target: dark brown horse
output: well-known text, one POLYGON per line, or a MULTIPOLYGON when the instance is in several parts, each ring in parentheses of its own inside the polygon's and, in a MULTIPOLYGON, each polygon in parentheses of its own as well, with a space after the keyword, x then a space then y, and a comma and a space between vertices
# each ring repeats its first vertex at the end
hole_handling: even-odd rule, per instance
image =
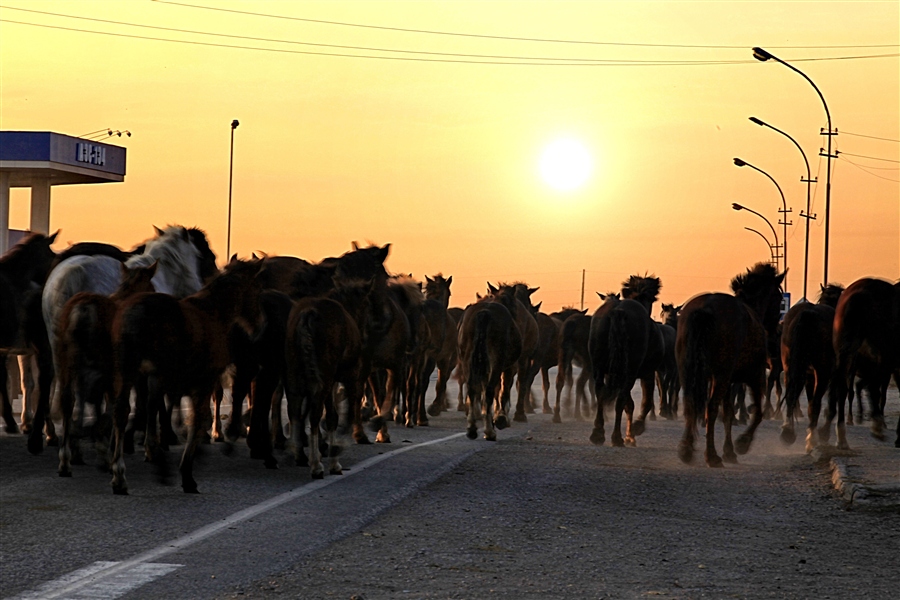
POLYGON ((426 300, 421 307, 430 333, 429 346, 425 349, 426 363, 421 378, 419 389, 420 402, 424 403, 427 389, 431 374, 436 367, 439 371, 435 387, 435 397, 427 411, 430 416, 438 416, 447 406, 446 387, 458 359, 457 336, 457 324, 448 312, 452 277, 446 278, 439 274, 432 278, 426 276, 425 293, 426 300))
MULTIPOLYGON (((529 408, 528 402, 533 375, 528 379, 532 371, 532 365, 537 352, 539 340, 539 332, 536 320, 526 306, 516 296, 516 284, 506 284, 502 283, 495 287, 488 283, 488 294, 487 299, 503 303, 509 311, 519 331, 521 340, 521 351, 518 358, 516 370, 517 400, 513 420, 520 422, 527 422, 526 412, 529 408), (509 301, 504 299, 508 295, 509 301)), ((497 426, 500 430, 506 426, 505 420, 498 417, 497 426)), ((504 406, 507 413, 510 407, 504 406)))
MULTIPOLYGON (((848 449, 844 419, 844 402, 854 374, 860 369, 863 380, 867 381, 872 419, 872 435, 878 439, 884 439, 885 420, 881 403, 882 389, 887 387, 891 375, 900 371, 900 283, 892 284, 883 280, 871 278, 862 278, 849 285, 841 296, 835 310, 833 341, 836 363, 829 390, 829 404, 825 422, 818 432, 825 443, 829 440, 831 421, 837 416, 836 428, 839 448, 848 449)), ((900 422, 898 422, 898 437, 894 445, 900 448, 900 422)))
POLYGON ((778 274, 772 265, 759 263, 745 273, 734 278, 730 284, 735 296, 721 293, 706 293, 695 297, 686 303, 679 318, 676 345, 676 352, 685 405, 685 430, 678 449, 679 458, 686 463, 692 461, 697 419, 706 416, 706 463, 711 467, 723 467, 723 458, 717 454, 714 439, 715 420, 720 406, 724 406, 725 440, 723 454, 725 462, 737 462, 736 452, 742 454, 749 450, 755 431, 762 419, 762 397, 765 387, 767 360, 767 335, 773 335, 778 322, 782 294, 780 286, 785 274, 778 274), (734 407, 729 398, 730 387, 737 383, 746 383, 751 392, 755 410, 747 430, 733 444, 731 435, 734 407))
POLYGON ((197 493, 197 485, 193 477, 193 456, 204 431, 211 425, 210 401, 217 382, 230 362, 228 332, 233 324, 238 323, 249 332, 258 330, 260 318, 259 297, 260 289, 255 279, 260 261, 243 262, 233 258, 224 271, 214 278, 197 293, 181 300, 160 293, 140 294, 125 300, 115 319, 113 332, 116 360, 115 448, 111 462, 113 492, 126 495, 124 439, 129 409, 129 396, 133 387, 138 391, 138 402, 142 402, 140 390, 146 390, 147 414, 147 451, 164 465, 164 458, 157 453, 156 419, 166 394, 172 400, 191 396, 192 414, 180 467, 183 491, 197 493))
POLYGON ((515 299, 510 295, 503 295, 495 300, 484 299, 466 308, 459 330, 459 363, 467 388, 467 437, 474 440, 477 436, 477 420, 484 412, 484 439, 491 441, 496 440, 494 411, 497 411, 496 421, 508 424, 506 412, 511 390, 511 384, 522 349, 521 335, 507 306, 515 299))
POLYGON ((533 399, 532 384, 538 373, 542 374, 542 383, 543 399, 542 408, 545 413, 550 412, 549 395, 550 386, 549 369, 557 365, 559 348, 559 331, 562 323, 554 319, 550 315, 540 312, 541 303, 533 304, 531 297, 539 288, 530 288, 524 283, 514 283, 516 297, 528 310, 535 320, 538 330, 538 342, 531 363, 531 367, 523 382, 527 387, 526 410, 533 413, 535 403, 533 399))
MULTIPOLYGON (((122 264, 122 279, 118 289, 110 296, 81 292, 71 297, 64 306, 60 316, 59 337, 55 344, 59 369, 57 379, 60 390, 60 401, 63 420, 63 433, 59 448, 59 475, 66 478, 72 475, 71 464, 83 464, 78 446, 81 430, 80 423, 77 432, 72 421, 76 398, 80 400, 82 424, 86 405, 93 406, 95 418, 93 439, 98 442, 107 435, 102 430, 109 426, 107 412, 103 410, 104 398, 110 409, 115 398, 114 387, 114 372, 115 358, 113 349, 112 328, 115 316, 122 301, 136 294, 154 292, 152 278, 156 273, 157 262, 148 267, 129 268, 122 264)), ((104 454, 108 448, 102 447, 104 454)))
POLYGON ((330 459, 330 474, 342 474, 342 468, 338 461, 334 436, 338 422, 338 414, 333 395, 336 384, 342 384, 347 398, 352 403, 360 398, 364 381, 361 331, 365 331, 368 311, 368 298, 374 287, 374 281, 360 282, 340 282, 326 298, 314 297, 299 300, 290 313, 286 344, 286 360, 287 368, 285 386, 291 423, 291 431, 298 464, 309 464, 313 480, 324 477, 320 444, 320 422, 324 412, 330 459), (302 456, 307 421, 309 425, 309 457, 302 456))
POLYGON ((40 311, 41 290, 56 256, 50 247, 57 237, 58 232, 49 237, 38 233, 32 233, 0 257, 0 367, 0 400, 7 433, 18 432, 9 396, 6 364, 9 354, 34 354, 39 366, 39 396, 32 429, 28 441, 28 450, 34 454, 43 450, 43 425, 48 420, 50 388, 53 377, 53 363, 46 331, 40 311))
POLYGON ((662 303, 661 317, 664 321, 659 325, 660 333, 663 338, 665 350, 663 361, 657 373, 657 384, 660 395, 660 416, 670 420, 677 417, 679 384, 677 361, 675 355, 675 343, 677 332, 678 315, 682 307, 662 303))
MULTIPOLYGON (((590 415, 590 405, 587 400, 585 391, 588 383, 592 378, 589 344, 591 317, 587 316, 585 311, 575 311, 566 317, 560 329, 558 345, 556 389, 556 398, 553 423, 561 423, 561 398, 564 388, 568 386, 567 406, 571 406, 571 391, 573 387, 573 363, 581 367, 581 373, 575 385, 576 395, 574 409, 574 418, 579 421, 590 415)), ((595 399, 593 385, 589 389, 591 397, 595 399)), ((598 294, 602 299, 606 300, 606 295, 598 294)), ((618 294, 613 295, 618 299, 618 294)))
POLYGON ((662 336, 651 317, 652 305, 657 299, 661 285, 658 278, 650 276, 643 277, 635 275, 623 283, 622 300, 608 299, 592 317, 589 345, 594 383, 598 404, 593 430, 590 437, 592 443, 601 444, 605 441, 604 422, 604 403, 615 401, 615 419, 611 439, 612 446, 636 445, 635 437, 643 433, 645 416, 652 410, 656 371, 663 358, 664 350, 662 336), (639 417, 634 418, 634 404, 630 391, 639 378, 643 395, 639 417), (623 411, 628 419, 624 440, 620 431, 623 411))
POLYGON ((806 453, 811 452, 818 444, 818 420, 821 408, 821 403, 831 381, 835 360, 832 341, 835 307, 844 288, 838 285, 822 286, 818 302, 814 304, 805 302, 794 305, 785 316, 783 323, 783 333, 781 337, 781 361, 785 375, 785 407, 781 438, 787 444, 792 444, 796 438, 794 423, 801 393, 805 386, 808 404, 809 425, 806 441, 806 453))

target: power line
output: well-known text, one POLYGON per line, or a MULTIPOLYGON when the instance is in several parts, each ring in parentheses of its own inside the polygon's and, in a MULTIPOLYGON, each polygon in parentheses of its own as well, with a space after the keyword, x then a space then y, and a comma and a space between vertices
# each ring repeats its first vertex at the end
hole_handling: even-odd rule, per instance
POLYGON ((840 132, 841 135, 849 135, 853 136, 879 140, 885 141, 896 142, 900 142, 900 140, 896 139, 880 137, 849 132, 842 130, 840 132))
POLYGON ((896 163, 900 163, 900 160, 896 160, 869 156, 854 154, 841 151, 836 151, 836 154, 841 155, 845 154, 849 156, 853 156, 859 158, 863 158, 880 161, 896 163))
MULTIPOLYGON (((611 42, 506 36, 406 28, 306 18, 238 10, 207 6, 196 5, 166 0, 152 0, 158 3, 190 8, 252 16, 321 24, 409 33, 515 41, 613 46, 682 48, 701 49, 747 49, 748 45, 710 45, 666 44, 611 42)), ((899 44, 885 44, 883 45, 844 45, 822 46, 766 46, 775 49, 826 49, 849 48, 894 48, 899 44)))
MULTIPOLYGON (((603 66, 616 67, 639 66, 643 67, 662 66, 691 66, 756 64, 751 60, 661 61, 637 61, 605 59, 551 59, 555 60, 578 60, 584 62, 520 62, 496 60, 432 59, 401 56, 382 56, 336 53, 307 51, 224 44, 191 40, 180 40, 92 30, 20 21, 0 18, 0 22, 44 28, 115 37, 184 44, 209 47, 249 50, 288 54, 337 57, 431 63, 494 65, 540 66, 581 66, 598 67, 603 66)), ((790 59, 794 62, 803 62, 883 58, 898 57, 900 53, 890 54, 790 59)))
POLYGON ((473 54, 412 50, 359 46, 307 42, 292 40, 237 35, 150 25, 96 18, 37 10, 5 6, 0 8, 29 13, 109 24, 178 33, 263 42, 300 45, 318 47, 377 52, 388 52, 436 56, 507 60, 512 61, 537 61, 613 63, 668 63, 681 64, 686 61, 658 61, 619 59, 569 58, 473 54))
POLYGON ((862 166, 847 159, 842 159, 846 162, 854 166, 860 170, 871 176, 888 181, 896 183, 900 183, 900 180, 887 177, 872 172, 868 170, 868 168, 862 166))

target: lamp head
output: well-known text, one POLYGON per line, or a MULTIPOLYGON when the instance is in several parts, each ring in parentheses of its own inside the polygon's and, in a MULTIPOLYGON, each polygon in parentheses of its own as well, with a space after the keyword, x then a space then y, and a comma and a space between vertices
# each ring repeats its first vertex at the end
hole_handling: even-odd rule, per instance
POLYGON ((745 208, 743 206, 737 203, 733 203, 732 206, 733 210, 738 211, 742 210, 745 208))
POLYGON ((736 157, 733 160, 734 165, 740 167, 747 166, 747 163, 741 159, 736 157))
POLYGON ((753 47, 752 50, 754 58, 762 62, 764 62, 770 59, 775 58, 770 53, 763 49, 758 47, 753 47))
POLYGON ((239 125, 239 121, 236 119, 234 120, 233 120, 231 124, 231 128, 232 130, 236 129, 239 125))
POLYGON ((764 122, 757 118, 752 116, 748 119, 752 122, 760 126, 762 126, 766 125, 764 122))

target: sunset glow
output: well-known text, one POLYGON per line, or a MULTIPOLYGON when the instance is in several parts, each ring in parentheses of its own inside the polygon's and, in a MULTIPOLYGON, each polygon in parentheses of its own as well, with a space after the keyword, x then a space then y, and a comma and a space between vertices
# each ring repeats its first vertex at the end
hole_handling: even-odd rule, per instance
MULTIPOLYGON (((806 200, 805 167, 797 148, 777 133, 749 122, 752 115, 793 135, 809 158, 813 178, 809 250, 810 295, 818 291, 823 271, 826 163, 819 154, 827 121, 821 99, 805 79, 780 63, 755 61, 750 48, 761 46, 802 71, 821 89, 836 128, 830 213, 830 281, 848 284, 861 276, 900 277, 900 98, 900 2, 428 2, 195 0, 190 6, 165 2, 2 0, 0 10, 0 124, 4 130, 52 131, 76 136, 106 128, 133 133, 105 141, 128 148, 125 182, 54 187, 50 230, 62 229, 56 247, 91 239, 130 248, 153 234, 153 225, 180 224, 204 228, 222 265, 226 247, 231 121, 241 121, 234 133, 232 252, 293 255, 316 261, 348 251, 352 241, 393 244, 387 266, 392 272, 453 275, 452 305, 468 305, 488 281, 526 280, 547 312, 579 302, 584 269, 586 308, 596 308, 596 292, 617 291, 629 274, 651 272, 662 278, 661 301, 679 304, 700 291, 727 290, 730 278, 769 255, 759 237, 743 228, 767 228, 755 215, 730 209, 733 201, 752 207, 777 224, 783 204, 776 188, 763 175, 731 163, 736 155, 770 174, 783 188, 789 212, 789 288, 795 301, 802 295, 806 200)), ((10 227, 25 228, 29 222, 29 190, 12 191, 10 227)))

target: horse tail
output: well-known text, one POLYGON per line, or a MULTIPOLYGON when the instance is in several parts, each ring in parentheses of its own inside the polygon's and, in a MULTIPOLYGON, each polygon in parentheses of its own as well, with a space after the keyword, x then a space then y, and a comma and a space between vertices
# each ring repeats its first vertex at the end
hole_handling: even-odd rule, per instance
POLYGON ((625 313, 614 309, 609 314, 609 339, 608 348, 609 364, 608 379, 611 392, 610 399, 615 398, 627 384, 627 375, 629 366, 628 357, 628 333, 625 313))
POLYGON ((816 334, 817 320, 814 314, 809 310, 801 312, 791 330, 789 339, 787 341, 790 352, 789 362, 787 366, 785 398, 786 408, 792 415, 804 387, 807 371, 812 362, 812 357, 814 349, 817 345, 818 336, 816 334))
POLYGON ((489 364, 489 360, 487 344, 487 333, 492 317, 489 311, 485 310, 476 314, 475 319, 475 334, 471 359, 471 365, 468 375, 468 381, 483 382, 488 378, 489 364))
POLYGON ((559 368, 564 376, 564 380, 568 385, 572 385, 574 353, 575 354, 574 344, 575 326, 566 322, 563 327, 560 345, 559 343, 558 362, 559 368))
MULTIPOLYGON (((314 341, 317 329, 320 323, 319 314, 314 310, 308 310, 301 315, 298 330, 297 349, 301 363, 302 375, 305 384, 304 397, 304 406, 308 406, 309 400, 320 392, 323 384, 318 364, 317 355, 314 341)), ((303 410, 304 416, 307 411, 303 410)))
POLYGON ((703 308, 689 313, 685 325, 687 335, 683 368, 684 381, 682 383, 685 394, 690 396, 690 403, 685 397, 685 408, 692 410, 694 418, 704 413, 708 400, 709 381, 711 376, 710 365, 710 347, 715 324, 715 316, 711 310, 703 308))

